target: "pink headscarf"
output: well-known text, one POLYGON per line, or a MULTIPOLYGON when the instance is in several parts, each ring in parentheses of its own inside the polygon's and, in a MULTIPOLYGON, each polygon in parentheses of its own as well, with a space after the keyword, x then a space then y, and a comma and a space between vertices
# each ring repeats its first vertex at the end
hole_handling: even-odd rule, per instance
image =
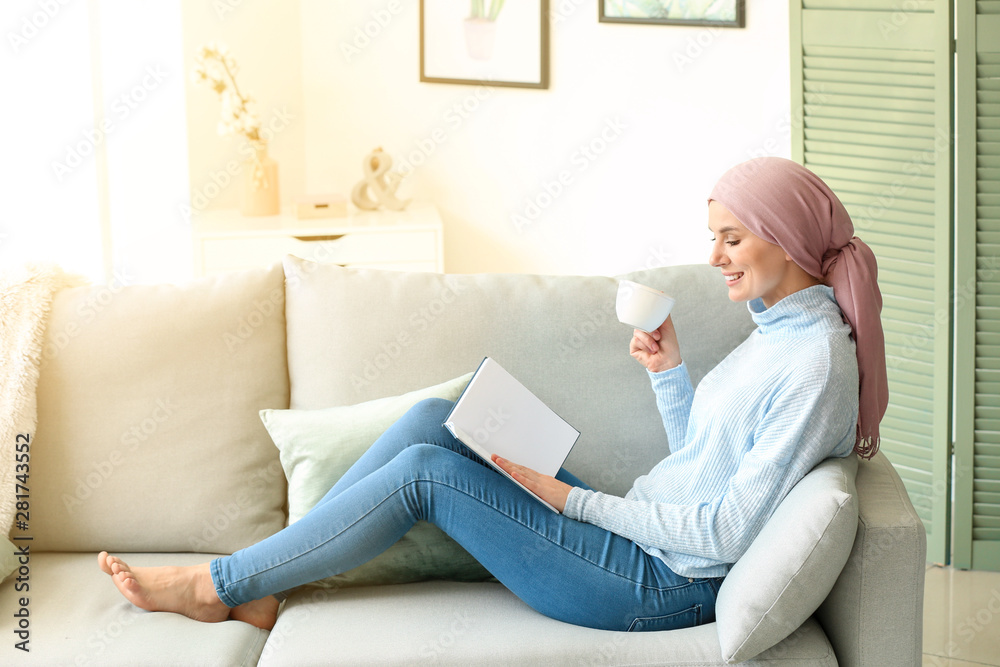
POLYGON ((855 450, 862 458, 870 458, 877 452, 879 444, 879 424, 886 410, 888 398, 884 337, 880 317, 882 299, 877 283, 877 264, 872 250, 855 235, 852 221, 843 204, 827 185, 810 170, 790 160, 773 157, 762 157, 744 162, 728 170, 713 188, 709 200, 718 200, 753 234, 782 248, 802 270, 833 288, 835 297, 852 330, 856 345, 860 381, 859 412, 855 450))

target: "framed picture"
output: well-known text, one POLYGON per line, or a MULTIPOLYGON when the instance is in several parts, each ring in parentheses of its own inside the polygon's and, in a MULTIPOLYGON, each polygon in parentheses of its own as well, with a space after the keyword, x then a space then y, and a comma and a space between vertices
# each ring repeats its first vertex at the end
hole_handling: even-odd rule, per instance
POLYGON ((420 81, 426 82, 534 88, 548 89, 549 42, 548 0, 515 0, 509 3, 502 0, 420 0, 420 81))
POLYGON ((598 0, 600 22, 642 23, 684 25, 702 25, 745 28, 745 11, 744 0, 598 0))

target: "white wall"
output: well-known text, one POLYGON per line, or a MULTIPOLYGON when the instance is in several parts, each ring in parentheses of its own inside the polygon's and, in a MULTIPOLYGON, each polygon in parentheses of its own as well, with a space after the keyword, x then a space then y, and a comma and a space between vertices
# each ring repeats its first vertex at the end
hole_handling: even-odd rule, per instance
POLYGON ((598 23, 596 0, 552 0, 550 90, 495 88, 419 82, 418 0, 170 0, 155 13, 131 11, 122 0, 78 7, 74 2, 46 18, 33 0, 19 0, 0 11, 8 44, 0 54, 0 84, 30 102, 3 109, 13 156, 1 171, 11 197, 0 222, 0 263, 49 258, 98 280, 122 266, 137 283, 190 277, 190 228, 182 207, 229 208, 238 206, 239 184, 217 185, 228 164, 241 158, 237 142, 216 135, 220 104, 213 92, 189 83, 196 48, 210 39, 227 42, 240 64, 239 85, 255 97, 268 121, 281 113, 292 120, 270 143, 270 154, 279 162, 284 202, 306 193, 347 192, 361 176, 362 157, 379 145, 396 158, 420 163, 404 181, 403 194, 437 202, 446 223, 446 269, 453 272, 493 271, 614 274, 643 266, 704 261, 708 248, 704 199, 716 178, 729 166, 757 153, 789 155, 788 16, 786 2, 750 2, 745 30, 598 23), (109 113, 115 126, 91 153, 62 180, 52 171, 103 119, 109 113), (138 89, 143 97, 125 119, 115 114, 115 99, 138 89), (579 149, 589 143, 601 152, 591 161, 579 149), (166 73, 146 86, 147 66, 166 73), (561 172, 568 185, 548 201, 561 172), (112 235, 111 250, 102 246, 102 229, 112 235), (519 215, 532 221, 521 228, 512 220, 519 215), (24 44, 10 41, 25 31, 24 44), (38 15, 42 28, 27 25, 38 15))
POLYGON ((361 176, 361 159, 378 145, 396 158, 419 162, 400 191, 438 203, 446 223, 445 254, 448 272, 492 271, 611 274, 646 266, 704 261, 708 250, 705 198, 714 182, 728 166, 758 154, 789 156, 788 9, 783 2, 750 2, 745 30, 598 23, 596 0, 553 0, 549 90, 494 88, 419 82, 419 3, 414 0, 300 0, 302 71, 305 118, 305 189, 310 193, 347 192, 361 176), (547 196, 562 172, 566 186, 549 202, 547 196), (601 154, 588 158, 580 150, 589 144, 601 154), (531 223, 515 224, 517 214, 531 223))

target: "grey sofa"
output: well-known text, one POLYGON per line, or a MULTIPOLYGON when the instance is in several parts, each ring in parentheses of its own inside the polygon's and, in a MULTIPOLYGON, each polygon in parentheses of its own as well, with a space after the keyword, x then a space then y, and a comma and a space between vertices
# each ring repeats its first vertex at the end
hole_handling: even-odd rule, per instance
MULTIPOLYGON (((645 372, 626 353, 631 330, 616 321, 613 308, 616 279, 601 277, 395 273, 322 265, 290 257, 269 269, 220 275, 183 286, 84 287, 62 291, 53 304, 38 392, 39 425, 33 441, 30 585, 30 654, 14 649, 13 627, 1 633, 0 663, 51 665, 570 664, 716 665, 743 658, 752 665, 915 665, 920 661, 924 552, 924 531, 894 470, 882 454, 853 468, 853 456, 834 472, 850 492, 838 504, 847 531, 827 546, 844 556, 833 568, 823 560, 777 593, 784 598, 764 610, 752 630, 778 631, 780 642, 757 637, 733 650, 733 628, 722 620, 687 630, 628 634, 578 628, 538 615, 497 583, 440 581, 333 589, 305 588, 288 598, 271 633, 234 621, 205 625, 174 614, 142 612, 125 602, 95 565, 95 554, 104 548, 123 555, 136 565, 197 563, 252 543, 280 529, 286 521, 286 480, 274 446, 257 413, 266 408, 310 410, 357 404, 442 382, 473 370, 485 354, 496 358, 583 433, 566 466, 596 488, 620 495, 666 453, 667 444, 645 372), (806 614, 800 621, 783 611, 790 605, 806 614)), ((661 268, 629 275, 631 279, 665 289, 678 298, 674 317, 685 358, 695 383, 753 329, 745 305, 729 303, 718 272, 703 266, 661 268)), ((747 578, 779 567, 786 530, 776 515, 754 547, 758 560, 722 584, 730 617, 757 592, 747 578)), ((3 626, 9 626, 20 595, 10 578, 0 586, 3 626)))

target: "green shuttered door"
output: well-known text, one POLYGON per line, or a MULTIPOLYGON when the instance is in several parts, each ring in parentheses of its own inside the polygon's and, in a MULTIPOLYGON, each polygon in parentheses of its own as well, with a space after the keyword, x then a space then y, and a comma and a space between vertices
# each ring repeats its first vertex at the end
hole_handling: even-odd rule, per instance
POLYGON ((1000 0, 960 1, 957 11, 957 187, 956 285, 957 343, 956 378, 955 566, 1000 570, 1000 0))
POLYGON ((952 265, 951 20, 948 2, 909 0, 791 0, 791 48, 793 117, 792 156, 817 173, 839 194, 852 216, 858 235, 873 248, 879 262, 891 403, 881 426, 882 450, 896 467, 928 532, 928 560, 948 562, 950 523, 951 310, 949 304, 952 265))

